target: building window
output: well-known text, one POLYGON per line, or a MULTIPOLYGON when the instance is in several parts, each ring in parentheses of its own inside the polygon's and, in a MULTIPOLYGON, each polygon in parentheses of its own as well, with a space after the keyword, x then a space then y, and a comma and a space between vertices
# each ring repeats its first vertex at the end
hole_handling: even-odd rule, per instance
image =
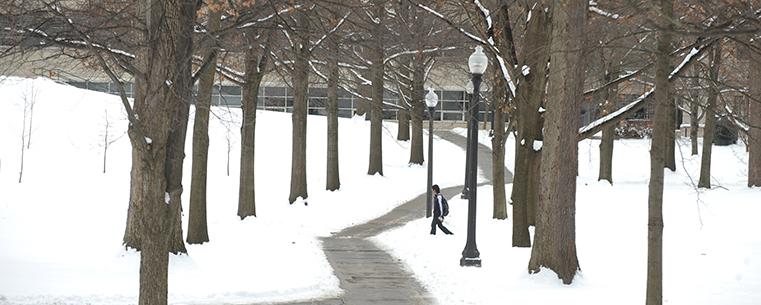
MULTIPOLYGON (((438 90, 434 92, 439 96, 439 101, 433 120, 460 121, 465 121, 467 95, 464 91, 438 90)), ((293 109, 293 90, 287 87, 263 85, 259 87, 256 109, 291 113, 293 109)), ((217 106, 240 107, 243 99, 242 87, 235 85, 223 85, 215 84, 212 89, 211 104, 217 106)), ((327 87, 313 87, 308 89, 308 113, 315 115, 326 115, 327 95, 327 87)), ((356 97, 346 90, 339 88, 338 97, 338 117, 350 118, 355 114, 358 101, 356 97)), ((80 88, 97 91, 118 94, 118 89, 115 84, 103 82, 71 81, 70 85, 80 88)), ((390 107, 383 110, 383 118, 389 120, 398 120, 400 109, 390 107)), ((399 101, 397 97, 384 92, 384 103, 398 105, 399 101)), ((128 83, 123 86, 129 98, 134 97, 134 83, 128 83)), ((194 86, 193 103, 197 97, 198 86, 194 86)), ((483 117, 485 106, 482 101, 481 106, 482 112, 481 117, 483 117)))

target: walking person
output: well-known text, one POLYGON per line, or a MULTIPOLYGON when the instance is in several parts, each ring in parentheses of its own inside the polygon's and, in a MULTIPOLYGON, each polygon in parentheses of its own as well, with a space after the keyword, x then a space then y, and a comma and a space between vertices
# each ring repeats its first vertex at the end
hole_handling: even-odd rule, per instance
POLYGON ((442 213, 445 211, 444 204, 445 200, 440 193, 440 189, 438 185, 433 185, 432 187, 434 204, 433 205, 433 218, 431 226, 432 228, 430 234, 435 236, 436 232, 436 226, 438 226, 445 234, 450 235, 454 234, 446 228, 443 224, 445 213, 442 213))

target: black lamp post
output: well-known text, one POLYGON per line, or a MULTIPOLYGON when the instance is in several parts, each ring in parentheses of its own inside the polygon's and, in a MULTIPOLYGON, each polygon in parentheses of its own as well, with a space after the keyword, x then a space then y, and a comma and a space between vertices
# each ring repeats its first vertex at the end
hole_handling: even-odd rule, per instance
POLYGON ((461 266, 468 266, 481 267, 481 263, 480 254, 476 245, 476 189, 477 161, 478 119, 479 107, 478 103, 479 93, 479 88, 488 63, 488 59, 484 53, 482 46, 477 46, 474 52, 469 58, 468 62, 470 71, 472 75, 473 91, 473 97, 470 102, 469 108, 468 125, 468 145, 469 151, 467 163, 468 165, 468 214, 467 239, 460 263, 461 266))
MULTIPOLYGON (((466 149, 466 164, 465 173, 464 186, 461 195, 461 199, 468 199, 469 193, 469 171, 470 165, 469 163, 471 151, 470 143, 471 135, 469 131, 467 132, 466 149)), ((473 88, 474 90, 472 79, 465 87, 467 95, 468 105, 466 108, 467 109, 472 102, 473 94, 473 88)), ((469 109, 466 117, 470 117, 469 109)), ((470 124, 468 119, 468 125, 470 124)))
POLYGON ((428 155, 428 170, 427 189, 426 212, 426 217, 432 217, 432 164, 433 153, 432 149, 433 141, 433 122, 434 118, 435 108, 438 102, 438 96, 434 92, 433 88, 429 88, 429 92, 425 96, 425 102, 428 108, 429 112, 429 132, 428 155))

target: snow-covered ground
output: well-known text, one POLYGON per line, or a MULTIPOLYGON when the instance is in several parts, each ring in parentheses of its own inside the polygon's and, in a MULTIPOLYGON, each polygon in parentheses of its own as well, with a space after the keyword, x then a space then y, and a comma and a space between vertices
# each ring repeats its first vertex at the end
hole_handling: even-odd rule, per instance
MULTIPOLYGON (((10 78, 0 80, 0 304, 137 304, 139 253, 122 248, 129 188, 130 144, 124 133, 128 123, 117 97, 58 84, 46 79, 29 80, 10 78), (24 150, 22 180, 20 184, 24 96, 36 91, 29 148, 24 150), (103 174, 105 141, 114 141, 107 149, 106 170, 103 174)), ((310 115, 308 125, 308 207, 301 202, 289 205, 291 126, 290 114, 267 112, 257 113, 256 189, 258 217, 241 220, 237 217, 239 110, 216 108, 212 117, 208 197, 209 244, 188 245, 188 255, 170 256, 169 302, 173 304, 239 304, 293 301, 332 297, 342 293, 321 248, 318 237, 372 219, 426 191, 426 166, 409 166, 409 143, 395 141, 396 124, 386 123, 384 131, 384 176, 367 176, 369 123, 360 118, 339 120, 341 189, 335 192, 325 191, 326 118, 310 115)), ((399 257, 441 304, 553 304, 563 302, 594 304, 643 304, 646 272, 647 192, 649 161, 647 140, 617 140, 614 153, 614 185, 597 181, 597 140, 581 141, 577 204, 577 249, 582 271, 572 285, 563 285, 549 269, 532 276, 526 273, 530 249, 510 247, 511 222, 491 219, 491 186, 479 187, 477 244, 483 261, 483 268, 460 268, 459 261, 465 242, 466 200, 450 199, 451 215, 445 223, 456 235, 428 235, 430 220, 422 219, 373 239, 399 257)), ((755 219, 761 213, 761 189, 746 188, 747 153, 743 144, 714 148, 713 169, 715 189, 696 191, 691 182, 698 178, 700 157, 689 155, 688 142, 681 142, 677 173, 667 171, 664 199, 664 300, 671 304, 761 304, 761 223, 755 219)), ((436 139, 434 146, 434 182, 444 187, 461 184, 464 171, 464 152, 450 143, 436 139)), ((184 211, 188 211, 191 139, 189 135, 185 174, 184 211)), ((508 144, 508 164, 512 162, 512 140, 508 144)), ((481 135, 481 141, 488 145, 488 137, 481 135)))

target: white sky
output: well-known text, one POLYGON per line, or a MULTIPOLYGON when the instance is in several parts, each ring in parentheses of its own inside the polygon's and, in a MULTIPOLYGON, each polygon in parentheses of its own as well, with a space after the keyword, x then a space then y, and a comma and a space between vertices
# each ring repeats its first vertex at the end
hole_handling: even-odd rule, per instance
MULTIPOLYGON (((109 146, 106 173, 102 173, 106 114, 110 117, 109 135, 113 140, 124 134, 128 123, 117 97, 64 86, 42 78, 34 81, 10 78, 0 82, 0 256, 0 304, 137 304, 139 253, 122 249, 129 188, 130 144, 125 135, 109 146), (25 150, 22 183, 18 183, 21 156, 22 94, 32 83, 38 92, 34 111, 30 149, 25 150)), ((320 248, 319 237, 374 218, 426 191, 426 166, 409 166, 409 142, 396 142, 396 124, 385 123, 383 149, 385 176, 367 176, 369 123, 360 118, 339 120, 341 190, 334 192, 325 191, 326 117, 308 116, 308 174, 309 206, 288 204, 291 144, 291 115, 264 111, 257 114, 256 189, 258 217, 241 221, 237 216, 240 111, 216 108, 212 117, 208 195, 208 224, 211 243, 188 246, 189 255, 170 256, 169 297, 170 304, 236 304, 304 300, 341 295, 338 281, 320 248), (228 135, 231 140, 230 173, 227 177, 228 135)), ((466 235, 467 201, 450 198, 451 214, 445 224, 456 234, 429 236, 430 220, 421 219, 372 239, 402 260, 440 304, 556 304, 562 302, 593 304, 643 304, 645 295, 647 237, 647 185, 649 174, 649 140, 621 140, 614 143, 614 185, 597 181, 599 141, 589 139, 580 143, 576 225, 577 249, 582 271, 572 285, 563 285, 549 269, 532 276, 526 272, 531 249, 510 247, 512 211, 508 209, 510 219, 503 221, 491 219, 491 186, 479 187, 477 243, 483 268, 463 268, 458 265, 466 235)), ((691 183, 699 176, 700 156, 677 155, 678 172, 666 171, 664 201, 664 302, 671 304, 761 304, 761 222, 757 221, 761 206, 761 188, 747 188, 747 153, 743 144, 713 148, 713 183, 721 187, 696 192, 691 183)), ((449 142, 437 139, 434 144, 434 182, 445 188, 463 183, 465 152, 449 142)), ((191 114, 185 172, 184 211, 188 211, 192 120, 191 114)), ((679 153, 689 154, 689 141, 680 140, 679 153)), ((508 141, 508 164, 511 169, 514 141, 508 141)), ((482 134, 479 140, 489 146, 489 138, 482 134)))

